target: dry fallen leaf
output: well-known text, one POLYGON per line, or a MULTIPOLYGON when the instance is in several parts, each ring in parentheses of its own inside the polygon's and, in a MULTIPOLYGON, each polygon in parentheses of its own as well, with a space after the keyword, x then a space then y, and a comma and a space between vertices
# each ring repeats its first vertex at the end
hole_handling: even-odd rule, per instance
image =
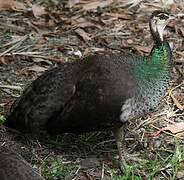
POLYGON ((32 6, 31 4, 32 11, 35 17, 39 17, 44 15, 47 14, 44 7, 39 5, 33 4, 32 6))
POLYGON ((83 54, 84 55, 88 55, 89 53, 100 52, 104 52, 105 50, 105 48, 91 47, 87 47, 89 48, 86 48, 83 54))
POLYGON ((183 179, 184 175, 184 170, 183 172, 184 166, 184 162, 182 160, 180 163, 181 166, 180 169, 177 173, 176 179, 183 179), (181 167, 182 167, 182 168, 181 169, 181 167))
POLYGON ((84 180, 94 180, 94 178, 86 172, 79 172, 77 175, 77 179, 84 180))
POLYGON ((0 59, 0 65, 6 65, 7 64, 6 60, 4 56, 1 56, 0 59))
POLYGON ((137 51, 141 52, 148 53, 151 51, 151 47, 147 46, 145 46, 135 45, 134 47, 137 51))
POLYGON ((39 34, 47 34, 52 32, 52 28, 55 26, 55 22, 51 19, 49 21, 45 21, 44 18, 40 18, 39 21, 30 21, 29 24, 32 28, 36 30, 39 34))
POLYGON ((76 33, 83 38, 84 41, 88 41, 92 39, 88 36, 88 35, 83 29, 79 28, 75 30, 76 33))
POLYGON ((175 98, 173 94, 170 94, 171 97, 174 103, 177 107, 179 109, 182 111, 184 111, 184 105, 181 105, 177 99, 175 98))
POLYGON ((26 69, 29 71, 39 72, 43 72, 47 70, 47 68, 41 66, 35 65, 32 66, 26 69))
POLYGON ((81 1, 79 0, 68 0, 67 6, 70 8, 72 8, 74 5, 79 3, 81 1))
POLYGON ((0 0, 0 11, 5 10, 9 10, 22 11, 26 10, 26 7, 24 3, 12 0, 0 0))
POLYGON ((142 1, 140 0, 123 0, 125 1, 121 1, 124 3, 120 6, 124 7, 129 6, 129 8, 131 8, 136 6, 142 1))
POLYGON ((160 135, 160 133, 162 133, 164 131, 169 131, 173 134, 175 134, 179 133, 184 132, 184 122, 181 122, 177 123, 173 122, 172 124, 168 124, 166 127, 162 128, 155 132, 149 133, 147 134, 150 136, 154 137, 160 135))
POLYGON ((162 128, 162 132, 163 130, 167 131, 165 130, 172 132, 174 134, 178 134, 176 133, 183 132, 184 130, 184 122, 180 122, 178 123, 169 124, 164 128, 162 128))
POLYGON ((83 5, 82 6, 83 10, 87 10, 86 11, 88 10, 97 9, 98 7, 103 8, 108 6, 115 1, 111 0, 100 0, 102 1, 98 1, 90 2, 89 4, 89 2, 83 5))
POLYGON ((99 29, 103 29, 102 28, 99 24, 91 22, 88 20, 82 17, 74 19, 71 21, 72 26, 75 27, 82 28, 91 27, 95 27, 99 29))
POLYGON ((129 20, 132 19, 132 15, 123 13, 119 14, 121 13, 104 13, 104 15, 105 15, 118 18, 121 19, 129 20))
POLYGON ((142 54, 143 53, 149 53, 151 51, 151 47, 149 46, 146 47, 146 46, 135 45, 130 43, 131 44, 125 45, 127 44, 124 44, 120 47, 125 48, 132 48, 136 50, 140 53, 142 54))
POLYGON ((5 23, 0 22, 0 26, 4 28, 4 29, 11 30, 13 32, 20 33, 24 33, 25 31, 25 27, 23 26, 19 26, 12 23, 14 22, 8 21, 5 23))

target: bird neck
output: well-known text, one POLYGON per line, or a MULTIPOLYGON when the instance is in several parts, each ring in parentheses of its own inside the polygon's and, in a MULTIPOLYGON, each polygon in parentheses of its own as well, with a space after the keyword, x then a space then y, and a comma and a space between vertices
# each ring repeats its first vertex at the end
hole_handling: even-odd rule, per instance
POLYGON ((165 26, 161 27, 154 25, 152 20, 150 18, 149 25, 150 31, 154 41, 156 45, 161 45, 163 42, 163 32, 165 27, 163 27, 165 26))
POLYGON ((150 30, 154 41, 156 45, 160 45, 162 42, 160 35, 158 30, 155 30, 154 32, 152 25, 150 25, 150 30))
POLYGON ((155 45, 152 49, 150 55, 145 57, 144 61, 136 66, 134 70, 135 70, 135 74, 138 79, 141 80, 145 81, 145 80, 149 81, 153 80, 152 81, 159 79, 164 78, 164 76, 169 76, 171 64, 171 60, 172 56, 170 47, 168 43, 166 42, 164 42, 159 45, 155 45))

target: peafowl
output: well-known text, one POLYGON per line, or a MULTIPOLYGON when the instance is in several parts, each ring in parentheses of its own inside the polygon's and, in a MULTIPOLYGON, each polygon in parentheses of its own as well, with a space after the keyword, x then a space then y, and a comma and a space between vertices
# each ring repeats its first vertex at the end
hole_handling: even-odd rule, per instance
POLYGON ((172 64, 172 53, 168 42, 163 40, 163 32, 169 21, 174 18, 169 13, 160 11, 154 11, 150 18, 149 26, 154 42, 153 48, 148 56, 140 56, 129 52, 113 54, 95 55, 87 57, 82 60, 63 64, 46 72, 34 81, 13 104, 5 125, 17 129, 21 131, 35 134, 39 133, 42 129, 46 130, 49 134, 72 133, 80 133, 92 131, 98 131, 106 129, 110 129, 114 130, 118 149, 121 161, 125 163, 124 147, 123 145, 126 128, 125 124, 129 120, 143 116, 152 111, 157 107, 165 92, 168 86, 172 64))
POLYGON ((20 155, 4 147, 1 147, 0 150, 0 179, 3 180, 44 180, 31 166, 31 165, 26 162, 20 155))

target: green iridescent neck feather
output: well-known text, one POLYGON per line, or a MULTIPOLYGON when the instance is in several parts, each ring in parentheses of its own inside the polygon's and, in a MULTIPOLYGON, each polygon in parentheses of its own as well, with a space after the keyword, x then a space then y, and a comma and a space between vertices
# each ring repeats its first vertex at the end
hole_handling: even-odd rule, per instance
POLYGON ((146 80, 151 80, 158 79, 164 76, 169 74, 171 65, 171 58, 172 56, 170 47, 168 43, 166 42, 164 42, 158 46, 154 46, 149 56, 145 56, 144 59, 145 60, 138 64, 140 65, 135 66, 134 70, 133 70, 137 79, 145 81, 146 80))

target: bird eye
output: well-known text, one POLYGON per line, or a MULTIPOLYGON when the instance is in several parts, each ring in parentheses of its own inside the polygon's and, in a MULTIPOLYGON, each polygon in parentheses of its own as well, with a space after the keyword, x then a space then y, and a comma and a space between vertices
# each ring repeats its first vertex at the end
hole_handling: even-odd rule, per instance
POLYGON ((159 14, 158 16, 160 20, 164 20, 168 19, 168 15, 166 14, 159 14))

